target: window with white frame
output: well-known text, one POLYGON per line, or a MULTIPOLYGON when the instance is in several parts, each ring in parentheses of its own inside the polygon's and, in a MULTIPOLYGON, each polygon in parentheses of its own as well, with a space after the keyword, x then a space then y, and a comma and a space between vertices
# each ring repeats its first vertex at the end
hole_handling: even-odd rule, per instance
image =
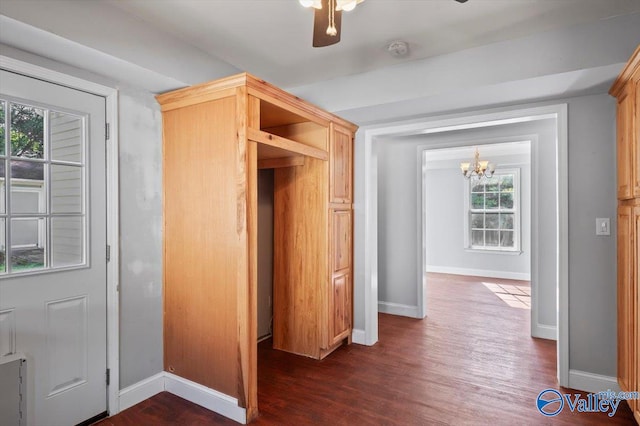
POLYGON ((468 249, 477 250, 486 250, 520 252, 520 215, 519 202, 520 176, 519 169, 499 170, 490 178, 483 178, 482 180, 472 179, 467 183, 466 206, 466 245, 468 249))

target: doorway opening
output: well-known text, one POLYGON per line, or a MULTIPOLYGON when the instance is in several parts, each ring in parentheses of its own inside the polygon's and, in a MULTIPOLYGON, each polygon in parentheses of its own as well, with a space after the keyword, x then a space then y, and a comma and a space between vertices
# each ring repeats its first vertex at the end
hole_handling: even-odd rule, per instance
MULTIPOLYGON (((360 297, 363 303, 355 303, 356 323, 353 339, 358 343, 373 345, 377 340, 378 298, 383 270, 379 225, 382 220, 380 208, 383 203, 378 187, 381 155, 378 146, 386 140, 402 138, 406 141, 427 135, 454 136, 456 132, 473 129, 494 129, 514 124, 552 123, 540 136, 537 131, 527 132, 532 138, 532 174, 534 181, 541 175, 549 176, 551 184, 540 187, 531 196, 555 201, 555 206, 546 210, 544 223, 537 215, 532 215, 532 235, 544 234, 545 238, 536 245, 532 240, 532 268, 531 272, 532 288, 532 335, 536 336, 533 328, 536 324, 539 337, 557 338, 557 368, 559 384, 567 387, 569 378, 568 363, 568 225, 567 106, 563 104, 520 109, 498 109, 467 115, 454 115, 372 126, 361 130, 356 141, 356 148, 362 155, 356 158, 356 205, 363 206, 356 214, 355 246, 361 248, 362 256, 356 265, 355 282, 356 302, 360 297), (543 290, 557 295, 557 304, 546 306, 543 318, 535 307, 536 283, 544 282, 552 284, 543 290), (544 229, 548 218, 552 227, 544 229)), ((412 271, 414 275, 409 282, 414 282, 415 313, 423 318, 427 313, 425 300, 428 292, 423 265, 423 240, 417 236, 413 251, 417 253, 412 271)), ((419 165, 414 175, 418 174, 413 188, 404 188, 409 192, 413 191, 421 201, 422 195, 418 184, 422 171, 420 165, 422 158, 414 156, 419 165)), ((430 148, 447 147, 432 141, 430 148)), ((423 209, 421 202, 413 212, 423 209)), ((420 217, 415 212, 413 217, 420 217)))

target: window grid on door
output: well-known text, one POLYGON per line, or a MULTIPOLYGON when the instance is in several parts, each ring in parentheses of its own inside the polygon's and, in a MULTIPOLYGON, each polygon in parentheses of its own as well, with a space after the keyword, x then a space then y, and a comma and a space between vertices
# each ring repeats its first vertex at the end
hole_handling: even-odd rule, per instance
POLYGON ((0 276, 4 276, 86 266, 87 231, 86 184, 87 179, 86 154, 86 118, 80 115, 2 97, 0 101, 0 276))

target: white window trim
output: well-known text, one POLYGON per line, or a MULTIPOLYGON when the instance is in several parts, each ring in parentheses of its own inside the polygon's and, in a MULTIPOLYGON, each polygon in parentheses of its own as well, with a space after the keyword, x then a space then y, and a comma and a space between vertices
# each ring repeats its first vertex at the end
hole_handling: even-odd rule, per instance
POLYGON ((463 220, 464 250, 476 253, 484 253, 518 255, 522 253, 521 248, 521 216, 520 193, 521 189, 520 180, 520 168, 499 169, 495 173, 496 176, 507 174, 514 174, 514 248, 494 247, 489 248, 485 247, 472 246, 470 236, 470 207, 471 185, 471 181, 464 180, 464 187, 463 220))

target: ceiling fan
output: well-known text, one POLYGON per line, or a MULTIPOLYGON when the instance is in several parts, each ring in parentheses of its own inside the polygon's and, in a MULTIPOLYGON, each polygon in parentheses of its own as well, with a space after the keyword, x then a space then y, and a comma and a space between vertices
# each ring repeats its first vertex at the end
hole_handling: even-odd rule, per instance
MULTIPOLYGON (((335 44, 340 41, 340 36, 342 11, 351 11, 360 3, 365 0, 298 0, 301 5, 308 8, 312 7, 315 9, 314 18, 313 47, 323 47, 335 44)), ((460 3, 464 3, 468 0, 454 0, 460 3)))

